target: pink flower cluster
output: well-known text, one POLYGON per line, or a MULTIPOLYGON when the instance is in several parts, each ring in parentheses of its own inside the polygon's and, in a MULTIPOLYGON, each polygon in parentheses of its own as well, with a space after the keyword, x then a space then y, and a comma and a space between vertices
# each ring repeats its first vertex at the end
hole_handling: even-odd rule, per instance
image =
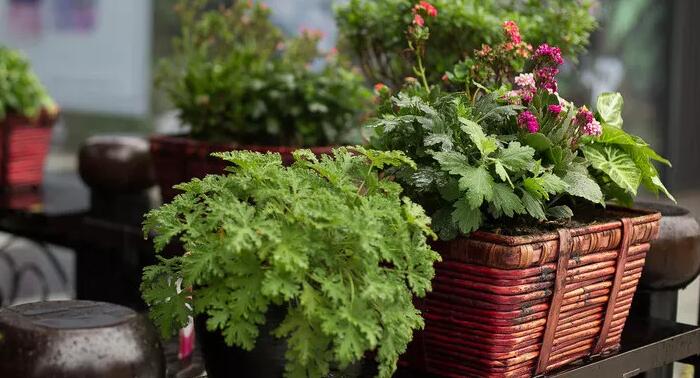
POLYGON ((600 136, 602 133, 602 127, 598 121, 594 117, 593 113, 588 110, 586 106, 581 106, 578 111, 574 118, 574 122, 578 125, 582 133, 586 135, 596 136, 600 136))
POLYGON ((531 133, 536 133, 539 129, 539 124, 537 119, 533 113, 527 110, 518 115, 517 121, 519 126, 524 129, 531 133))
POLYGON ((555 76, 559 73, 558 65, 563 64, 563 59, 559 48, 550 46, 547 44, 541 44, 536 50, 533 57, 535 64, 534 72, 537 84, 538 87, 546 89, 551 93, 556 92, 558 87, 555 76))
POLYGON ((437 17, 438 13, 437 9, 430 3, 426 1, 421 1, 413 7, 412 12, 414 17, 413 24, 422 28, 425 24, 425 20, 422 14, 420 14, 424 12, 427 16, 432 17, 437 17))
POLYGON ((522 43, 522 38, 519 31, 519 28, 515 22, 510 20, 504 22, 503 27, 506 34, 510 41, 511 42, 516 45, 522 43))
POLYGON ((562 109, 561 105, 553 104, 548 106, 548 111, 554 115, 556 116, 560 114, 562 110, 562 109))

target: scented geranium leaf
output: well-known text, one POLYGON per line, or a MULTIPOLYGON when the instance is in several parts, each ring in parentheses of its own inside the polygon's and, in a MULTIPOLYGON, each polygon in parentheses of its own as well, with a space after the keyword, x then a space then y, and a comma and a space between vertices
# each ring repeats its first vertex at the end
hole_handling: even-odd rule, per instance
POLYGON ((382 129, 382 132, 389 133, 400 127, 412 124, 416 120, 416 116, 412 115, 406 115, 398 116, 387 114, 382 116, 382 118, 376 119, 367 124, 366 127, 371 128, 377 128, 382 129))
POLYGON ((461 175, 467 174, 473 169, 468 162, 468 158, 464 155, 460 153, 452 151, 441 151, 432 153, 433 158, 440 164, 441 168, 451 174, 456 175, 461 175))
POLYGON ((547 208, 546 213, 547 216, 556 219, 565 219, 573 217, 573 212, 568 206, 564 205, 556 206, 547 208))
POLYGON ((461 128, 469 137, 479 150, 482 156, 487 156, 496 151, 498 147, 498 143, 495 138, 485 135, 481 126, 475 122, 460 116, 459 121, 461 124, 461 128))
POLYGON ((553 174, 549 173, 545 173, 538 177, 528 177, 523 180, 523 187, 532 195, 536 198, 548 200, 550 194, 557 194, 567 190, 568 185, 565 181, 553 174))
POLYGON ((493 186, 493 198, 490 204, 495 210, 495 214, 496 218, 504 215, 508 217, 512 217, 516 214, 523 214, 527 212, 524 205, 520 198, 515 194, 512 188, 502 183, 498 183, 493 186))
POLYGON ((532 164, 535 151, 532 147, 527 146, 523 146, 518 142, 510 142, 506 148, 498 151, 494 158, 498 160, 504 167, 514 172, 525 170, 528 166, 532 164))
POLYGON ((562 180, 568 185, 566 192, 572 195, 583 198, 594 203, 604 204, 604 198, 600 186, 587 173, 583 173, 578 171, 573 170, 566 173, 562 180))
POLYGON ((440 195, 444 200, 449 201, 454 201, 460 197, 461 193, 457 179, 451 177, 446 180, 444 184, 438 186, 438 191, 440 195))
POLYGON ((511 187, 513 187, 513 184, 505 168, 501 162, 500 161, 496 161, 494 165, 494 168, 496 173, 503 182, 508 182, 511 187))
POLYGON ((622 116, 623 98, 621 94, 616 92, 614 93, 607 92, 602 94, 598 97, 597 102, 596 109, 603 123, 616 128, 622 128, 623 124, 622 116))
POLYGON ((471 167, 463 172, 462 176, 459 180, 459 188, 463 191, 467 190, 466 197, 472 208, 477 208, 482 204, 484 200, 489 201, 493 200, 493 188, 495 184, 493 178, 487 169, 483 166, 471 167))
POLYGON ((524 206, 528 214, 534 218, 538 220, 545 220, 546 218, 544 210, 542 203, 528 192, 524 191, 521 197, 524 206))
POLYGON ((380 169, 384 169, 385 166, 399 167, 404 165, 415 169, 417 164, 402 151, 386 151, 368 150, 361 146, 356 146, 351 149, 367 157, 370 161, 373 167, 380 169))
POLYGON ((462 198, 454 203, 454 210, 451 215, 453 220, 458 226, 460 231, 464 234, 468 234, 476 230, 480 227, 483 220, 483 216, 479 208, 474 208, 466 198, 462 198))
POLYGON ((440 145, 442 151, 450 151, 453 147, 453 139, 450 135, 442 133, 431 133, 426 136, 424 140, 424 145, 429 146, 440 145))
POLYGON ((618 186, 635 195, 641 182, 641 172, 632 159, 625 151, 618 147, 614 146, 582 146, 581 148, 585 156, 591 163, 592 167, 608 175, 612 181, 616 183, 618 186))

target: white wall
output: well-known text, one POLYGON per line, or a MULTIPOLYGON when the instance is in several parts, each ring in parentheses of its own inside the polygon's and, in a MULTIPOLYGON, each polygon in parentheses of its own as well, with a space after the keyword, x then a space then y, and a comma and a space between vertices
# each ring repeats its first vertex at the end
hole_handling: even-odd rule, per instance
MULTIPOLYGON (((0 0, 0 43, 21 49, 29 56, 38 74, 62 108, 69 110, 139 116, 147 115, 150 108, 152 19, 151 0, 94 0, 95 20, 94 27, 88 30, 61 30, 56 25, 56 7, 72 0, 34 0, 38 6, 38 30, 18 33, 16 13, 11 12, 11 0, 0 0)), ((29 25, 30 21, 22 19, 23 23, 29 25)))

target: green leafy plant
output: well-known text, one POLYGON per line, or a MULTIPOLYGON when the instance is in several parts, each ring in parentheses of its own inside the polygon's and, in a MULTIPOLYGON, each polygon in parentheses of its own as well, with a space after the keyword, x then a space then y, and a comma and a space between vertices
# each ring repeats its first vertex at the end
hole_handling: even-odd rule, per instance
POLYGON ((226 7, 214 8, 209 0, 180 0, 175 8, 181 23, 182 33, 174 42, 174 55, 163 60, 157 80, 179 112, 181 120, 191 127, 191 136, 200 139, 232 141, 243 143, 264 143, 275 145, 304 146, 338 144, 356 140, 360 134, 356 126, 371 97, 362 77, 351 69, 348 63, 333 52, 327 54, 322 68, 314 69, 315 63, 325 56, 316 48, 322 33, 305 29, 297 38, 286 37, 270 20, 270 11, 263 3, 238 1, 226 7))
MULTIPOLYGON (((417 64, 415 71, 419 77, 393 96, 388 88, 383 90, 379 117, 369 125, 377 130, 372 143, 373 148, 404 151, 417 163, 418 170, 395 169, 395 175, 413 199, 424 206, 433 218, 433 227, 444 240, 485 227, 493 229, 512 229, 520 225, 544 224, 572 218, 574 205, 592 206, 614 201, 630 206, 640 184, 655 193, 661 192, 673 199, 660 180, 653 161, 671 165, 640 138, 626 133, 622 128, 622 97, 617 92, 600 95, 595 115, 584 106, 578 108, 558 95, 556 77, 563 60, 560 48, 542 44, 533 52, 518 49, 524 46, 516 23, 504 22, 504 39, 496 46, 480 49, 461 75, 452 75, 438 84, 428 85, 429 78, 417 64), (526 59, 515 65, 501 63, 512 61, 514 54, 526 59), (523 67, 530 72, 518 72, 517 67, 523 67)), ((427 25, 413 25, 408 30, 408 49, 416 55, 416 62, 422 61, 426 48, 415 48, 417 39, 425 40, 427 25)))
MULTIPOLYGON (((547 42, 559 46, 568 58, 573 59, 587 47, 590 32, 597 26, 590 12, 592 1, 518 0, 437 0, 432 2, 439 13, 439 17, 425 20, 432 30, 430 52, 425 58, 425 65, 431 80, 437 80, 456 63, 484 44, 495 44, 501 37, 501 23, 505 20, 513 20, 518 23, 527 39, 536 44, 547 42)), ((401 85, 405 76, 413 75, 410 58, 405 53, 404 31, 413 21, 411 10, 419 2, 415 0, 350 0, 347 4, 337 7, 336 17, 344 50, 351 51, 369 79, 395 86, 401 85)))
POLYGON ((161 259, 160 264, 144 269, 142 289, 144 298, 151 307, 152 318, 165 334, 171 334, 186 323, 189 315, 204 315, 210 330, 219 330, 228 344, 252 350, 269 306, 280 305, 287 307, 286 318, 273 333, 287 341, 287 377, 321 377, 328 373, 331 366, 343 367, 362 358, 366 351, 375 350, 381 378, 391 376, 415 329, 423 327, 423 320, 412 302, 413 295, 422 296, 431 288, 433 262, 440 258, 426 243, 426 236, 433 236, 422 208, 401 195, 401 186, 381 177, 378 171, 391 166, 412 168, 415 164, 401 152, 380 152, 356 147, 351 151, 345 148, 335 149, 333 157, 325 156, 319 160, 308 150, 295 151, 295 164, 283 168, 280 155, 245 152, 220 153, 215 155, 233 164, 226 175, 210 175, 178 186, 185 193, 147 215, 144 230, 155 233, 155 246, 159 252, 173 239, 180 240, 187 252, 182 256, 161 259), (177 292, 179 283, 193 291, 177 292))
POLYGON ((0 46, 0 120, 4 119, 8 113, 14 113, 31 118, 37 117, 42 109, 52 113, 57 112, 57 106, 48 94, 46 90, 32 70, 29 61, 19 53, 8 48, 0 46))

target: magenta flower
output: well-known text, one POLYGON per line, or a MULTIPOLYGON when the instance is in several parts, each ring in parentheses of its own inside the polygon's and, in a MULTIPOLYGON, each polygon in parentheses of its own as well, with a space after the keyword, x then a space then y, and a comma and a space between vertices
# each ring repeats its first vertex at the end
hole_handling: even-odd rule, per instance
POLYGON ((563 63, 563 59, 561 54, 561 50, 557 47, 548 45, 546 43, 539 46, 536 50, 534 54, 534 59, 543 61, 549 63, 547 64, 562 65, 563 63))
POLYGON ((594 117, 593 113, 588 110, 586 106, 581 106, 578 111, 574 118, 574 123, 579 126, 582 133, 586 135, 597 136, 602 135, 602 127, 598 121, 594 117))
POLYGON ((527 110, 518 115, 517 121, 519 126, 524 129, 526 129, 531 133, 536 133, 539 129, 539 124, 537 119, 534 114, 527 110))
POLYGON ((548 106, 548 111, 556 116, 559 115, 562 110, 562 109, 561 105, 555 104, 553 104, 548 106))
POLYGON ((535 70, 535 80, 538 87, 545 89, 552 93, 556 92, 558 88, 555 76, 557 75, 559 71, 557 67, 545 66, 535 70))

